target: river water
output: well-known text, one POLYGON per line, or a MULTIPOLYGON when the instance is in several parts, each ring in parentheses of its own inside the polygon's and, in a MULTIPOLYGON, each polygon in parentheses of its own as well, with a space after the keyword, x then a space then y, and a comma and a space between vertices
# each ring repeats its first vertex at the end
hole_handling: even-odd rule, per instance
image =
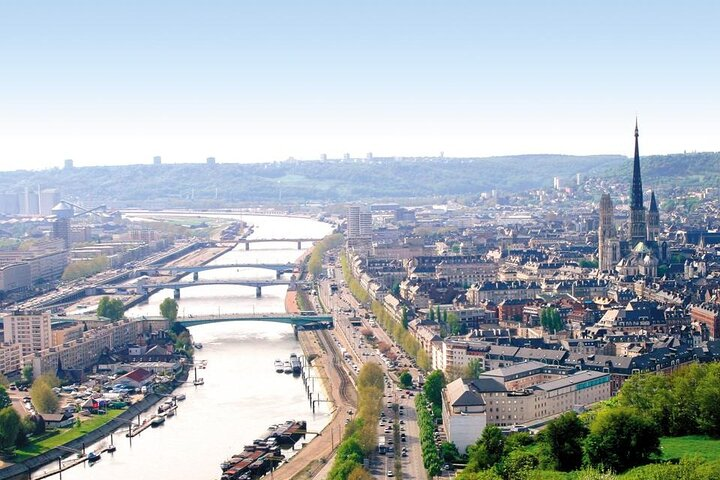
MULTIPOLYGON (((221 473, 219 464, 266 431, 269 425, 292 419, 308 420, 308 431, 319 431, 329 420, 328 406, 324 402, 312 414, 301 378, 274 372, 274 359, 286 360, 292 352, 302 353, 289 325, 258 322, 229 322, 192 327, 191 332, 195 341, 203 344, 204 348, 196 351, 196 360, 207 360, 207 369, 197 371, 205 380, 204 386, 183 385, 175 393, 186 393, 187 399, 179 404, 177 415, 168 419, 161 427, 148 429, 130 441, 120 431, 113 436, 118 450, 113 454, 103 454, 101 460, 91 467, 86 463, 63 472, 62 477, 68 480, 116 480, 120 478, 145 479, 218 479, 221 473)), ((262 298, 255 298, 254 287, 230 286, 201 286, 183 289, 179 303, 180 315, 193 314, 283 312, 287 286, 263 287, 262 298)), ((331 225, 308 219, 245 215, 241 218, 256 227, 251 238, 319 238, 331 232, 331 225)), ((253 243, 249 252, 242 246, 213 261, 219 264, 248 263, 283 263, 295 261, 302 252, 298 250, 295 243, 253 243)), ((274 278, 274 271, 254 269, 224 269, 201 272, 200 279, 219 278, 274 278)), ((128 312, 129 316, 158 315, 160 301, 172 295, 172 291, 162 291, 152 296, 147 304, 137 306, 128 312)))

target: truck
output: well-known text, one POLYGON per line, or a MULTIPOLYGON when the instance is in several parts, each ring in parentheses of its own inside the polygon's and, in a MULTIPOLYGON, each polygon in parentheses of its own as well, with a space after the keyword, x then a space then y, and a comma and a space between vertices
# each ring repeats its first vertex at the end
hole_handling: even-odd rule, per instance
POLYGON ((378 450, 378 454, 385 454, 387 450, 385 436, 379 436, 378 439, 378 444, 377 448, 378 450))

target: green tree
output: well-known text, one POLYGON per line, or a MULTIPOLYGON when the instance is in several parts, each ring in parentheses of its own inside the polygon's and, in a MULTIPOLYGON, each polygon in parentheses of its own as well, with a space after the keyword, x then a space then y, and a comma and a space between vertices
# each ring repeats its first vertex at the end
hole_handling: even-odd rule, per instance
POLYGON ((11 401, 7 392, 4 386, 0 385, 0 409, 6 408, 6 407, 10 406, 12 402, 11 401))
POLYGON ((479 471, 494 467, 503 457, 505 441, 501 430, 496 425, 489 425, 485 427, 481 436, 476 442, 468 448, 468 461, 467 468, 471 471, 479 471))
POLYGON ((27 364, 23 367, 22 372, 22 376, 25 382, 30 383, 32 382, 33 378, 33 368, 32 364, 27 364))
POLYGON ((107 296, 101 298, 98 304, 97 311, 97 316, 108 318, 113 321, 120 320, 124 314, 124 307, 123 302, 119 299, 112 299, 107 296))
POLYGON ((544 329, 553 334, 565 328, 564 323, 561 318, 557 309, 553 307, 549 307, 541 310, 540 320, 542 325, 544 329))
POLYGON ((407 329, 408 327, 408 313, 407 308, 403 306, 402 311, 402 321, 401 321, 403 329, 407 329))
POLYGON ((457 314, 453 312, 448 313, 446 310, 444 313, 447 314, 445 321, 449 332, 452 335, 458 335, 461 333, 463 325, 459 318, 457 314))
POLYGON ((622 472, 632 467, 647 464, 652 455, 660 454, 660 430, 650 417, 642 414, 633 408, 627 407, 606 407, 597 414, 590 427, 590 433, 585 441, 585 453, 588 463, 593 466, 618 472, 622 472))
POLYGON ((433 309, 431 308, 430 307, 428 314, 428 319, 430 322, 435 321, 435 314, 433 309))
POLYGON ((178 305, 177 301, 173 298, 165 298, 161 303, 159 307, 161 315, 166 319, 173 323, 177 319, 178 311, 178 305))
POLYGON ((57 410, 59 401, 58 398, 47 383, 41 379, 37 379, 33 384, 30 390, 30 394, 33 404, 40 413, 53 413, 57 410))
POLYGON ((504 478, 510 480, 522 480, 528 478, 531 472, 535 471, 539 465, 538 457, 534 453, 524 450, 514 450, 508 454, 506 458, 503 459, 501 469, 504 478))
POLYGON ((465 368, 462 374, 462 379, 474 379, 479 378, 480 374, 484 371, 482 362, 477 359, 472 359, 465 368))
POLYGON ((570 471, 578 469, 582 466, 583 443, 588 433, 588 429, 575 412, 567 412, 559 417, 549 422, 541 435, 541 440, 547 447, 546 453, 554 460, 555 468, 562 471, 570 471))
POLYGON ((408 388, 412 387, 412 384, 413 380, 411 374, 406 370, 404 370, 399 376, 399 380, 403 388, 408 388))
POLYGON ((454 442, 450 442, 444 441, 440 446, 440 451, 441 457, 444 462, 448 464, 452 464, 458 462, 460 458, 460 454, 456 445, 454 442))
POLYGON ((21 427, 21 423, 20 418, 16 411, 11 407, 7 407, 0 410, 0 451, 5 452, 9 452, 13 450, 16 442, 17 437, 21 427))
POLYGON ((435 370, 428 375, 423 386, 423 390, 427 399, 434 407, 442 407, 442 391, 446 384, 445 374, 440 370, 435 370))

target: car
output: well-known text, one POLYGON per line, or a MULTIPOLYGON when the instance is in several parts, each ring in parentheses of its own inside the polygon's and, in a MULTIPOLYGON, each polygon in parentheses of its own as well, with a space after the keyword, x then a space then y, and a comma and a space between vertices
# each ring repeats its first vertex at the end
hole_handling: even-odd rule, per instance
POLYGON ((408 457, 408 455, 407 451, 403 451, 401 454, 402 457, 408 457))
POLYGON ((387 473, 387 477, 393 477, 394 475, 392 471, 393 470, 388 470, 387 473))
POLYGON ((400 420, 399 423, 400 425, 404 425, 405 424, 404 420, 400 420))
POLYGON ((24 398, 23 396, 23 401, 26 402, 31 402, 31 397, 29 396, 25 396, 24 398))

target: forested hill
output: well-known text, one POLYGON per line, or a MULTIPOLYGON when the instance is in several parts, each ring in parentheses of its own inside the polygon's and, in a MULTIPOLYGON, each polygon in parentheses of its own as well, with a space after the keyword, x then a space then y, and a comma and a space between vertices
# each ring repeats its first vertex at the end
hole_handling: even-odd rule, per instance
MULTIPOLYGON (((627 176, 629 159, 620 155, 591 156, 525 155, 518 156, 466 159, 375 159, 371 161, 292 161, 258 164, 176 164, 115 166, 6 172, 0 173, 0 192, 20 192, 24 187, 61 188, 64 197, 89 202, 123 206, 186 206, 192 198, 195 206, 218 206, 243 202, 267 202, 340 201, 378 198, 386 199, 448 195, 473 195, 494 189, 510 192, 550 186, 554 177, 560 177, 567 182, 573 181, 576 173, 592 176, 627 176)), ((683 155, 676 161, 674 156, 643 159, 643 176, 666 175, 694 178, 706 171, 718 172, 718 154, 683 155)))
MULTIPOLYGON (((720 152, 706 152, 704 153, 693 153, 650 156, 641 158, 641 165, 643 182, 657 189, 671 189, 677 187, 720 187, 720 152)), ((621 180, 627 177, 628 171, 626 167, 614 165, 600 174, 605 177, 617 180, 621 180)))

